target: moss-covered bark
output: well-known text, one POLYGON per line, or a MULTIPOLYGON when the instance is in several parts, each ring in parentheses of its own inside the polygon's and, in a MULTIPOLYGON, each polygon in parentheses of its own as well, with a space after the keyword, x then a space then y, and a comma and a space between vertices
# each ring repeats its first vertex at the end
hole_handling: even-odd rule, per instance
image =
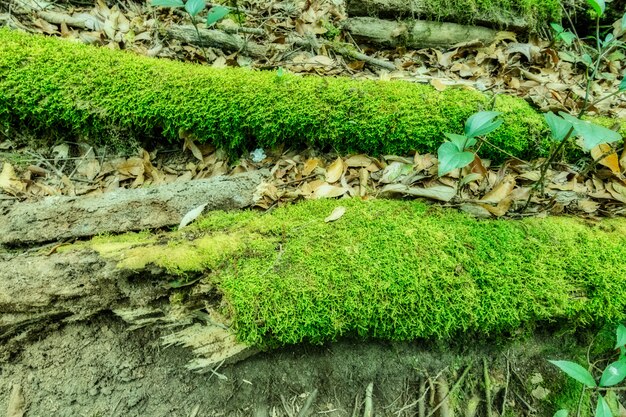
POLYGON ((626 222, 620 219, 604 221, 596 226, 571 218, 530 219, 522 221, 480 221, 458 213, 428 206, 416 202, 343 200, 339 201, 314 201, 278 209, 271 213, 240 212, 232 213, 216 212, 200 220, 192 227, 155 242, 150 235, 95 239, 86 245, 106 258, 115 260, 120 268, 139 270, 155 265, 186 279, 216 286, 223 295, 224 313, 232 318, 241 341, 251 345, 293 344, 303 341, 321 342, 348 335, 389 340, 411 340, 419 338, 451 338, 462 333, 499 334, 517 331, 541 323, 556 321, 574 326, 625 319, 626 304, 626 271, 622 266, 626 236, 626 222), (339 204, 347 207, 346 214, 337 222, 325 223, 323 219, 339 204))
MULTIPOLYGON (((270 147, 283 142, 290 146, 311 145, 320 148, 377 153, 433 152, 443 140, 443 132, 460 132, 465 119, 475 111, 491 108, 491 99, 479 92, 454 89, 438 92, 428 86, 400 82, 356 81, 344 78, 299 77, 292 75, 279 76, 274 72, 257 72, 244 69, 216 69, 190 64, 148 58, 75 44, 63 40, 0 30, 0 123, 15 124, 20 121, 41 130, 64 128, 114 146, 120 131, 141 137, 163 137, 171 141, 177 141, 179 129, 189 130, 203 141, 210 141, 219 146, 239 150, 246 146, 270 147)), ((542 118, 524 100, 498 95, 494 108, 503 112, 505 124, 489 137, 495 144, 520 157, 536 155, 544 148, 547 127, 542 118)), ((503 159, 497 151, 484 147, 481 152, 484 157, 503 159)))

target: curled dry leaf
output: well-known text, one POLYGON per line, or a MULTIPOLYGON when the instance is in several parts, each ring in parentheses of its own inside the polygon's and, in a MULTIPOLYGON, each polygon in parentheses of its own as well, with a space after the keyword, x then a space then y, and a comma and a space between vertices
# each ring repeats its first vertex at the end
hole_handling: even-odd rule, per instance
POLYGON ((0 190, 12 195, 16 195, 24 192, 26 186, 16 175, 15 171, 13 167, 9 162, 5 162, 3 166, 2 172, 0 174, 0 190))
POLYGON ((345 160, 345 165, 350 168, 363 168, 367 167, 372 163, 372 159, 365 155, 361 154, 357 155, 355 155, 345 160))
POLYGON ((22 390, 21 385, 15 384, 12 388, 8 403, 8 406, 6 416, 9 417, 23 417, 25 413, 25 402, 22 390))
POLYGON ((621 173, 620 166, 620 162, 616 153, 612 147, 608 144, 601 144, 591 149, 591 155, 594 161, 596 161, 600 164, 610 169, 613 174, 618 175, 621 173))
POLYGON ((311 174, 318 166, 320 162, 318 158, 311 158, 313 159, 308 159, 304 165, 302 172, 302 176, 307 176, 311 174))
POLYGON ((515 180, 512 176, 508 175, 488 193, 479 201, 486 203, 497 204, 504 200, 513 190, 515 186, 515 180))
POLYGON ((332 222, 333 222, 339 219, 344 215, 346 211, 346 207, 342 206, 337 206, 332 212, 329 216, 324 219, 325 223, 332 222))
POLYGON ((313 193, 312 197, 315 199, 328 198, 334 198, 339 197, 344 195, 348 190, 342 187, 335 186, 325 183, 317 188, 313 193))
POLYGON ((345 165, 342 159, 339 157, 327 168, 326 177, 326 181, 330 184, 337 182, 343 174, 345 170, 345 165))
POLYGON ((448 186, 438 185, 426 188, 418 187, 410 187, 403 184, 388 184, 381 191, 382 194, 391 193, 396 193, 432 199, 445 202, 452 200, 456 194, 456 189, 448 186))
POLYGON ((180 223, 178 228, 181 229, 185 227, 189 224, 195 220, 202 214, 208 203, 205 203, 191 210, 184 215, 180 223))

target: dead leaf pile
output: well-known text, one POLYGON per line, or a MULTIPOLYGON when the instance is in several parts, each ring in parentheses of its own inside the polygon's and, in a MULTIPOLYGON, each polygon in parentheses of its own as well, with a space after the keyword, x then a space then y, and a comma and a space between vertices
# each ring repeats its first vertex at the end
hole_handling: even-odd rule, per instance
MULTIPOLYGON (((265 168, 270 171, 272 180, 265 183, 259 192, 258 208, 267 209, 304 199, 343 198, 420 198, 449 207, 454 207, 478 217, 515 217, 521 215, 540 215, 568 213, 585 216, 613 216, 626 214, 626 151, 619 158, 617 150, 605 145, 592 151, 592 157, 585 166, 556 165, 546 173, 543 191, 538 185, 542 160, 529 162, 511 160, 498 167, 478 157, 466 168, 453 171, 442 178, 437 176, 438 160, 433 154, 415 154, 411 156, 388 155, 377 158, 362 154, 340 157, 328 154, 317 154, 311 150, 301 151, 266 150, 266 158, 255 163, 249 154, 230 162, 226 153, 205 144, 200 144, 189 134, 182 132, 183 149, 157 149, 151 152, 141 149, 134 156, 106 158, 105 150, 79 145, 64 144, 53 147, 45 156, 26 149, 6 155, 0 170, 0 199, 34 199, 51 195, 67 195, 71 196, 100 194, 121 188, 132 188, 236 174, 265 168)), ((333 213, 328 221, 341 217, 342 213, 333 213)))

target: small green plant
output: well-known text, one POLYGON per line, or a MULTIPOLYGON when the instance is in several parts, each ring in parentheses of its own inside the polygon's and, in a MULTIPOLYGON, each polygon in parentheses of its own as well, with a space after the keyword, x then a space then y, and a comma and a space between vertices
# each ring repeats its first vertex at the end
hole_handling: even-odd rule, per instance
MULTIPOLYGON (((556 366, 567 375, 577 381, 583 384, 583 391, 581 397, 587 389, 591 389, 597 397, 596 402, 595 417, 614 417, 608 403, 602 393, 610 389, 623 381, 626 377, 626 327, 621 324, 617 327, 615 348, 620 351, 618 360, 608 364, 601 374, 599 382, 590 371, 579 364, 574 362, 559 360, 550 360, 549 362, 556 366)), ((566 417, 570 414, 568 410, 560 410, 555 413, 554 417, 566 417)), ((580 410, 578 410, 576 415, 580 415, 580 410)))
MULTIPOLYGON (((186 0, 184 3, 183 0, 151 0, 151 4, 154 6, 167 7, 171 7, 175 8, 180 7, 184 7, 185 12, 188 14, 196 31, 198 42, 201 42, 201 36, 197 24, 197 17, 200 12, 206 8, 206 4, 204 0, 186 0)), ((212 6, 207 15, 206 22, 207 27, 210 27, 228 15, 231 11, 231 9, 227 7, 219 5, 212 6)), ((207 55, 203 48, 203 52, 205 59, 207 55)))
POLYGON ((448 133, 443 133, 450 141, 445 142, 438 148, 438 158, 439 162, 438 171, 438 175, 442 176, 456 169, 465 167, 471 163, 475 157, 475 152, 468 150, 484 140, 484 136, 498 128, 504 121, 496 118, 502 113, 493 111, 482 111, 474 114, 467 119, 463 135, 448 133))
MULTIPOLYGON (((533 186, 523 210, 527 208, 534 194, 538 190, 543 193, 546 174, 552 164, 572 138, 577 137, 581 139, 581 146, 584 151, 589 152, 600 145, 610 144, 623 139, 619 133, 599 125, 583 120, 583 118, 590 108, 607 99, 626 91, 626 76, 621 82, 617 91, 612 92, 591 102, 591 86, 599 75, 600 66, 616 48, 623 47, 624 43, 615 39, 611 33, 607 34, 603 40, 600 36, 600 19, 605 12, 606 6, 604 0, 587 0, 596 16, 595 46, 591 47, 580 40, 577 35, 553 22, 552 27, 556 33, 555 41, 563 41, 567 46, 575 44, 583 52, 578 61, 585 65, 585 76, 586 86, 582 104, 576 116, 562 111, 557 114, 550 112, 543 115, 550 129, 553 146, 547 158, 539 167, 540 176, 533 186)), ((476 153, 470 150, 476 143, 491 145, 483 136, 499 127, 503 121, 495 119, 500 113, 491 111, 483 111, 472 115, 466 122, 464 135, 444 133, 449 140, 445 142, 438 148, 439 168, 440 177, 458 168, 462 168, 473 162, 476 153)), ((602 155, 591 163, 591 168, 607 155, 602 155)), ((626 13, 622 19, 622 25, 626 30, 626 13)), ((612 152, 613 148, 607 148, 612 152)))

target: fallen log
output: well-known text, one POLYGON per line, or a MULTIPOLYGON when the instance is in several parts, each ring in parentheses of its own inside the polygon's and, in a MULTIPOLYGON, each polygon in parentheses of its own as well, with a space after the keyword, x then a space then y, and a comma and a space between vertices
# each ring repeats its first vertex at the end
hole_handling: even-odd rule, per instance
POLYGON ((129 231, 159 228, 178 225, 186 213, 200 205, 207 204, 206 210, 231 209, 238 209, 250 206, 254 203, 254 192, 268 173, 261 171, 254 171, 226 177, 218 177, 207 180, 201 180, 137 189, 123 189, 92 197, 50 197, 37 202, 16 204, 11 205, 3 215, 0 224, 0 245, 15 246, 73 238, 82 238, 104 233, 119 233, 129 231))
POLYGON ((355 39, 360 41, 382 45, 390 47, 405 46, 415 48, 438 47, 447 47, 464 42, 477 40, 486 44, 492 42, 496 35, 496 31, 488 28, 477 26, 469 26, 452 23, 437 22, 418 20, 394 21, 365 17, 348 18, 343 25, 344 29, 348 30, 355 39))
POLYGON ((150 267, 135 271, 118 267, 116 260, 105 258, 90 249, 51 254, 25 253, 14 255, 0 254, 0 362, 6 360, 13 354, 21 350, 30 340, 41 337, 67 323, 85 321, 105 312, 113 312, 127 323, 129 330, 147 326, 177 328, 175 332, 169 331, 162 341, 165 346, 180 345, 192 349, 195 357, 187 366, 191 370, 204 371, 222 363, 230 363, 244 359, 256 351, 249 346, 238 342, 228 323, 206 313, 198 320, 198 309, 211 309, 208 299, 219 300, 211 292, 210 287, 204 291, 196 287, 196 298, 190 299, 183 305, 172 306, 167 299, 176 292, 175 288, 166 284, 173 278, 162 269, 150 267))
POLYGON ((352 17, 363 16, 373 16, 387 18, 408 18, 452 22, 471 25, 475 24, 488 26, 493 28, 525 31, 534 30, 550 21, 560 21, 561 9, 558 0, 534 0, 506 5, 501 2, 483 2, 479 4, 472 0, 461 0, 454 2, 442 2, 438 0, 347 0, 347 14, 352 17))

